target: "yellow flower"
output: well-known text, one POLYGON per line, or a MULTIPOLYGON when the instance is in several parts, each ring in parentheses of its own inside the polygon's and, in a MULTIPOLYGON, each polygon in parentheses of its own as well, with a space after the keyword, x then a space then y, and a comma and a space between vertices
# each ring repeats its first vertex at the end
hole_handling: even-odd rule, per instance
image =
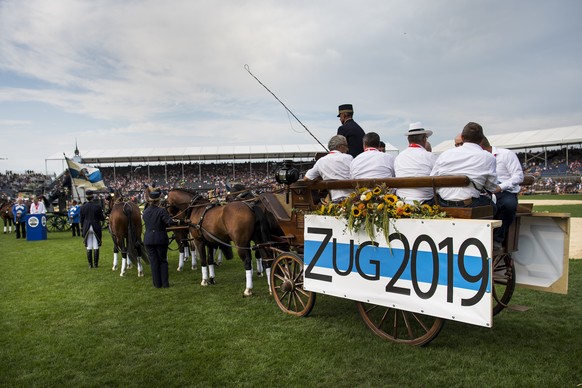
POLYGON ((377 210, 380 211, 384 208, 384 204, 383 203, 380 203, 379 205, 378 203, 377 210))
POLYGON ((378 186, 377 187, 376 186, 372 192, 374 195, 379 195, 382 191, 380 187, 378 186))
POLYGON ((385 194, 383 198, 386 203, 388 204, 392 204, 396 203, 397 200, 398 202, 398 198, 396 195, 392 194, 385 194))
POLYGON ((367 208, 370 209, 374 209, 375 205, 373 202, 369 202, 367 205, 367 208))
POLYGON ((406 203, 403 207, 402 215, 405 217, 409 217, 410 216, 412 212, 412 208, 411 205, 407 204, 406 203))
POLYGON ((361 211, 358 207, 354 206, 352 209, 352 215, 355 217, 359 217, 361 215, 361 211))

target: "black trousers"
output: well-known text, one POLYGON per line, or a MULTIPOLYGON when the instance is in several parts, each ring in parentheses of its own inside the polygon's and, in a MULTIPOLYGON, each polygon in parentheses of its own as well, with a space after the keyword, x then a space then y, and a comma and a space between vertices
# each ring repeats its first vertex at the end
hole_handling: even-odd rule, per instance
POLYGON ((26 222, 18 222, 15 224, 16 232, 16 238, 18 239, 22 237, 22 238, 26 238, 26 222))
POLYGON ((73 237, 78 236, 82 235, 81 234, 80 230, 79 223, 72 223, 71 225, 72 235, 73 237))
POLYGON ((518 202, 517 194, 505 191, 496 194, 497 203, 497 211, 494 218, 502 221, 502 227, 495 229, 494 236, 495 241, 499 242, 503 242, 505 239, 507 231, 515 219, 518 202))
POLYGON ((150 263, 151 270, 153 283, 154 287, 159 288, 163 287, 165 288, 169 287, 168 263, 167 259, 167 255, 168 245, 146 245, 146 247, 150 263))

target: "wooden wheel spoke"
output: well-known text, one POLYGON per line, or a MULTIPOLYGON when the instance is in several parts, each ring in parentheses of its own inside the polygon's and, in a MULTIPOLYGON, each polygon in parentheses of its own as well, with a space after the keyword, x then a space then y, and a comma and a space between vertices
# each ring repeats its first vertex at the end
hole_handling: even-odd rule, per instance
MULTIPOLYGON (((388 318, 390 312, 390 308, 386 308, 380 319, 378 321, 376 325, 376 327, 379 331, 386 323, 386 319, 388 318)), ((381 306, 373 305, 374 306, 367 311, 372 311, 376 309, 376 307, 380 307, 381 306)))
MULTIPOLYGON (((408 319, 408 315, 407 313, 403 311, 402 314, 402 316, 404 320, 405 326, 408 332, 408 337, 410 338, 414 338, 414 336, 411 324, 408 319)), ((412 314, 413 316, 415 315, 413 314, 412 314)))

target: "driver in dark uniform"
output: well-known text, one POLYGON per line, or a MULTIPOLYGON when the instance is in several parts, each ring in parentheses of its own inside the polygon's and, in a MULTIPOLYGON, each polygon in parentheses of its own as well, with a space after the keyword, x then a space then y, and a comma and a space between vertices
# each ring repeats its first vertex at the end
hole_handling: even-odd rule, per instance
POLYGON ((172 225, 180 225, 181 221, 172 219, 166 209, 159 206, 161 198, 161 191, 151 191, 148 199, 149 205, 143 212, 143 218, 145 226, 144 244, 147 250, 151 269, 153 284, 155 288, 165 288, 169 287, 169 280, 167 254, 169 242, 166 227, 172 225))

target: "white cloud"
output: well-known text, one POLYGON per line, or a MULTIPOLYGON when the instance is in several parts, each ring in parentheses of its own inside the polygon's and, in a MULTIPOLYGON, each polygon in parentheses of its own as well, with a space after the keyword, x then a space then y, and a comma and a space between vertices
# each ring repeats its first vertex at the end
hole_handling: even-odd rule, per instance
MULTIPOLYGON (((582 30, 579 20, 582 3, 572 0, 558 2, 456 1, 316 1, 147 1, 5 0, 0 3, 0 81, 0 113, 5 120, 21 123, 39 136, 51 130, 36 153, 51 154, 59 151, 55 136, 65 143, 71 138, 92 135, 92 144, 107 145, 113 135, 140 147, 173 142, 242 143, 311 142, 309 134, 297 135, 291 127, 302 129, 297 122, 289 123, 285 109, 242 68, 246 64, 310 129, 325 144, 339 124, 334 114, 338 104, 352 102, 356 109, 356 120, 367 130, 375 130, 394 145, 405 146, 401 134, 409 122, 420 120, 435 129, 434 143, 454 136, 467 121, 477 121, 493 133, 580 124, 582 116, 579 106, 582 87, 579 46, 582 30)), ((10 168, 17 169, 18 155, 11 156, 10 168)), ((20 170, 38 167, 27 165, 20 170)))

